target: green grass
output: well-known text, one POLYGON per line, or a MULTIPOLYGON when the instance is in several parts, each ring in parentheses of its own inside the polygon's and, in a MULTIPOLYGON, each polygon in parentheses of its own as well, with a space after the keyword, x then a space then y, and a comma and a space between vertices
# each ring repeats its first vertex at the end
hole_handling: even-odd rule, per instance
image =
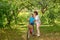
POLYGON ((60 32, 60 26, 53 26, 49 27, 45 26, 46 27, 41 27, 40 30, 44 33, 51 33, 52 31, 52 33, 56 32, 60 32))
MULTIPOLYGON (((0 29, 0 40, 26 40, 26 35, 27 27, 23 25, 22 26, 24 27, 16 27, 19 29, 0 29)), ((31 35, 30 40, 59 40, 60 38, 60 25, 55 25, 57 26, 48 26, 50 27, 46 26, 42 26, 40 27, 41 37, 38 38, 37 36, 32 36, 31 35)), ((36 30, 36 28, 34 29, 36 30)), ((37 31, 35 31, 35 32, 36 32, 37 31)))

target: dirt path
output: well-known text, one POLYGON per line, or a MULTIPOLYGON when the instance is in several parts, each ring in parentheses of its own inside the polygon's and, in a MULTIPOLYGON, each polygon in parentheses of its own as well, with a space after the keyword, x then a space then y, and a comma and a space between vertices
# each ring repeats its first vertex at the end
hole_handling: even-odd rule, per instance
MULTIPOLYGON (((42 33, 40 37, 34 36, 30 36, 29 40, 60 40, 60 33, 54 33, 56 34, 51 33, 49 34, 42 35, 42 33)), ((22 38, 25 40, 27 40, 26 37, 26 32, 23 36, 22 34, 22 38)))

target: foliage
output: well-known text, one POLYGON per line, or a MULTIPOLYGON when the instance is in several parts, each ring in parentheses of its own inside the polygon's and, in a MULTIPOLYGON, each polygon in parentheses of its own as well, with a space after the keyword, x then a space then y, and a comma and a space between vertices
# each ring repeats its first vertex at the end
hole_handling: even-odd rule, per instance
MULTIPOLYGON (((12 21, 14 24, 17 24, 18 20, 20 20, 19 22, 22 21, 22 17, 20 17, 18 18, 19 12, 21 12, 23 10, 25 11, 24 9, 26 9, 27 12, 31 11, 36 10, 36 9, 42 12, 43 14, 42 15, 44 15, 44 13, 46 14, 45 16, 48 15, 47 17, 47 19, 52 20, 54 21, 57 17, 60 16, 59 14, 60 14, 60 11, 59 10, 60 10, 60 0, 0 0, 0 27, 5 27, 5 26, 9 26, 10 28, 12 21), (49 11, 49 13, 47 13, 46 11, 49 11), (51 9, 52 11, 50 11, 51 9), (53 10, 54 10, 54 11, 53 10), (20 18, 20 19, 19 18, 20 18), (20 19, 21 19, 21 20, 20 19)), ((28 17, 25 16, 25 17, 23 17, 24 20, 23 21, 26 20, 28 17)), ((46 22, 43 20, 44 22, 46 22)), ((42 18, 43 18, 43 17, 42 18)), ((44 18, 45 19, 45 18, 44 18)))

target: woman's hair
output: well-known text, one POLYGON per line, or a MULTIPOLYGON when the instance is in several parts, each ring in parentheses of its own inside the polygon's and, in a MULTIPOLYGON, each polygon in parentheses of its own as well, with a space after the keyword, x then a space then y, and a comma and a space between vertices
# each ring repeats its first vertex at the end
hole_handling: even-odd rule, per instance
POLYGON ((33 12, 37 15, 38 15, 38 12, 36 11, 33 12))

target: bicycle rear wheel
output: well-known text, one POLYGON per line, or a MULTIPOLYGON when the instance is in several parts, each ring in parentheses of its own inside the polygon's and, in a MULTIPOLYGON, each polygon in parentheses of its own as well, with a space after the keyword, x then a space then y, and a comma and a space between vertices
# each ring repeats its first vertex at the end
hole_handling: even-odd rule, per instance
POLYGON ((30 35, 29 30, 28 28, 27 33, 27 40, 29 40, 30 35))

